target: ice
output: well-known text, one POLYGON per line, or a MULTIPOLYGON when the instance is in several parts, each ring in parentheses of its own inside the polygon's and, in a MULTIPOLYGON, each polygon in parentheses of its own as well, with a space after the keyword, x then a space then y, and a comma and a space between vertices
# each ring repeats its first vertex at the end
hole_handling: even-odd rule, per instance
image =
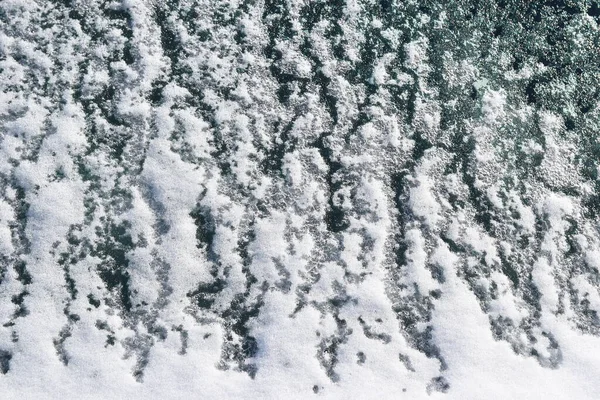
POLYGON ((3 399, 201 399, 597 399, 600 392, 600 226, 598 44, 598 5, 586 2, 294 0, 254 1, 191 0, 39 1, 5 0, 0 2, 0 392, 3 399))

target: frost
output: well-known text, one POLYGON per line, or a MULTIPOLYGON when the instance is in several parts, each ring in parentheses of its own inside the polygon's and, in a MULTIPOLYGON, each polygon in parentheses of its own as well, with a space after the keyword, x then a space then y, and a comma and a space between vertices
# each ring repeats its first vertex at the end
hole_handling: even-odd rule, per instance
POLYGON ((0 391, 6 399, 117 398, 321 398, 494 399, 598 398, 600 361, 600 157, 597 49, 599 8, 595 2, 417 1, 274 1, 138 0, 45 2, 8 0, 0 1, 0 391))

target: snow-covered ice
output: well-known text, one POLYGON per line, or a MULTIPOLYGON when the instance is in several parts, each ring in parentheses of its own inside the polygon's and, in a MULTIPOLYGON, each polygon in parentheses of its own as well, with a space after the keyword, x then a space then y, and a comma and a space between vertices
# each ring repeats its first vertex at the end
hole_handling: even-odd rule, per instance
POLYGON ((593 0, 535 1, 503 0, 0 0, 0 398, 5 399, 474 399, 600 399, 600 191, 600 2, 593 0))

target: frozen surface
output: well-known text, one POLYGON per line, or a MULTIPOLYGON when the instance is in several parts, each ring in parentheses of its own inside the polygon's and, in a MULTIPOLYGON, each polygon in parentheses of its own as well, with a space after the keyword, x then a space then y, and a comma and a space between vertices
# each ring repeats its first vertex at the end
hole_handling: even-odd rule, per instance
POLYGON ((0 398, 5 399, 412 399, 596 399, 600 398, 600 3, 594 0, 535 1, 503 0, 121 0, 0 0, 0 398))

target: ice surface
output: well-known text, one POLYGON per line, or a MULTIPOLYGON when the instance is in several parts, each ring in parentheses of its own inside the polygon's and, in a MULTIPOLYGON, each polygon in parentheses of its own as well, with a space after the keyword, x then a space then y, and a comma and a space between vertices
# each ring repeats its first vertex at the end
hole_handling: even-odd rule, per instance
POLYGON ((5 399, 307 399, 598 399, 600 391, 600 71, 598 65, 600 4, 596 1, 404 0, 177 0, 161 1, 139 0, 0 0, 0 398, 5 399))

